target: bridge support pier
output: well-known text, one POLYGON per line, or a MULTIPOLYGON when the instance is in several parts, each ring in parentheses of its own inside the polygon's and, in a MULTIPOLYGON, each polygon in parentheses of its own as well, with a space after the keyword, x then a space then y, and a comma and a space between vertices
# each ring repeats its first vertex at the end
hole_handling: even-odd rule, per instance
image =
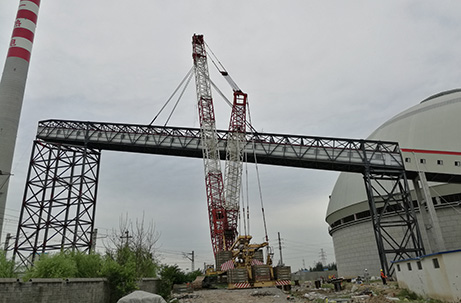
POLYGON ((92 244, 92 239, 99 169, 100 157, 100 152, 95 150, 77 146, 56 144, 37 140, 34 142, 16 237, 13 257, 19 264, 27 267, 31 266, 39 255, 46 252, 56 252, 69 250, 90 251, 92 244))
POLYGON ((406 259, 424 255, 424 249, 418 225, 414 208, 410 194, 408 183, 404 169, 399 173, 382 170, 372 170, 368 168, 364 174, 364 178, 368 199, 371 217, 381 265, 382 268, 387 275, 392 276, 394 272, 392 261, 406 259))

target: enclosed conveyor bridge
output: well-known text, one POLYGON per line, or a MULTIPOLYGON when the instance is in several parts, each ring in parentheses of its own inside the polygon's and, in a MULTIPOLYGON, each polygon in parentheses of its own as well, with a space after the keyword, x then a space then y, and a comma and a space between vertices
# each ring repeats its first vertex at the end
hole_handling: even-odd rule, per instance
MULTIPOLYGON (((346 139, 265 133, 247 133, 245 147, 246 161, 263 164, 363 173, 366 168, 386 170, 390 173, 403 171, 404 167, 398 143, 367 140, 346 139)), ((45 120, 38 123, 37 138, 49 142, 80 146, 100 150, 107 150, 202 158, 201 134, 199 128, 185 128, 128 124, 58 120, 45 120)), ((228 131, 218 130, 218 143, 221 159, 225 160, 228 131)))
MULTIPOLYGON (((26 266, 33 264, 35 256, 46 252, 70 249, 91 250, 95 242, 94 218, 101 151, 106 150, 202 158, 202 149, 200 129, 144 125, 64 120, 47 120, 39 122, 36 138, 34 142, 13 255, 26 266)), ((245 161, 273 165, 359 173, 363 174, 377 246, 382 267, 386 273, 393 273, 391 261, 406 259, 423 255, 424 251, 408 186, 407 177, 399 145, 395 142, 318 137, 267 133, 245 133, 245 161), (406 230, 401 238, 396 238, 392 229, 406 230)), ((227 131, 217 130, 219 157, 224 160, 226 156, 227 131)))

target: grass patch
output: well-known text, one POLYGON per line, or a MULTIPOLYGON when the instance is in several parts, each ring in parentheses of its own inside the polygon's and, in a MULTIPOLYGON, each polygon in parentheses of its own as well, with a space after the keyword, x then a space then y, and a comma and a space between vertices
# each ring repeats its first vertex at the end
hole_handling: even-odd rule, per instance
POLYGON ((435 299, 426 299, 411 291, 407 289, 401 289, 397 296, 399 299, 403 300, 407 299, 406 300, 413 302, 436 303, 443 303, 443 301, 435 299))

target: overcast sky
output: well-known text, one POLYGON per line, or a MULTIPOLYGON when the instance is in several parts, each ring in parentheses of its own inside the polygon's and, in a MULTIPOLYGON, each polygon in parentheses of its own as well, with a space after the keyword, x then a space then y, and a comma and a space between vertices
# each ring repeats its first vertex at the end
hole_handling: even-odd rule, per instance
MULTIPOLYGON (((192 66, 191 38, 194 33, 204 34, 205 40, 243 91, 248 93, 253 127, 265 132, 363 139, 389 118, 436 93, 460 87, 461 71, 461 1, 271 1, 163 1, 151 0, 111 1, 42 0, 29 72, 8 198, 4 231, 15 233, 32 144, 38 121, 46 119, 63 119, 148 124, 157 113, 192 66)), ((154 222, 160 234, 159 251, 162 262, 178 264, 183 269, 190 268, 190 263, 181 253, 195 251, 197 268, 203 268, 203 262, 213 263, 208 223, 202 160, 197 159, 109 152, 103 152, 95 224, 102 237, 118 226, 120 216, 126 214, 134 220, 145 214, 145 220, 154 222)), ((328 198, 339 173, 260 165, 259 169, 269 237, 279 260, 277 232, 281 232, 284 262, 295 270, 318 262, 321 248, 327 253, 327 263, 334 262, 334 250, 325 220, 328 198)), ((192 81, 168 125, 183 127, 199 127, 194 83, 192 81)), ((0 1, 0 63, 3 68, 19 1, 0 1)), ((264 239, 254 166, 249 164, 251 208, 251 233, 257 243, 264 239)), ((230 109, 214 91, 218 129, 227 129, 230 109)), ((212 79, 228 97, 232 97, 232 90, 209 63, 212 79)), ((164 124, 171 108, 155 122, 160 125, 164 124)), ((102 239, 98 239, 98 247, 103 247, 102 239)))

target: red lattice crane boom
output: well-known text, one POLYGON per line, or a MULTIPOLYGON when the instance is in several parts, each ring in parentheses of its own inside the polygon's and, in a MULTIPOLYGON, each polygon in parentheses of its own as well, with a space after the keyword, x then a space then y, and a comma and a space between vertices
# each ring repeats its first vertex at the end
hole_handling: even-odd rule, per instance
POLYGON ((210 84, 206 52, 203 35, 194 35, 192 40, 193 48, 193 56, 199 116, 202 140, 202 149, 204 161, 206 192, 210 225, 211 240, 214 254, 220 251, 228 249, 233 243, 236 231, 228 223, 224 199, 224 187, 219 155, 215 116, 210 84))
POLYGON ((215 116, 208 69, 207 57, 203 35, 194 35, 192 40, 193 48, 193 56, 199 116, 202 140, 202 148, 204 161, 206 190, 210 227, 211 240, 214 254, 220 251, 229 250, 235 242, 238 234, 237 229, 238 225, 239 201, 242 169, 243 149, 245 141, 246 119, 246 109, 247 95, 241 91, 225 71, 221 72, 231 84, 234 91, 234 99, 229 127, 229 131, 226 154, 226 166, 224 183, 220 163, 215 116))
POLYGON ((228 211, 228 221, 233 225, 237 226, 238 215, 240 200, 240 194, 242 170, 242 165, 244 153, 243 152, 245 143, 246 121, 246 110, 247 94, 246 94, 239 90, 234 90, 234 96, 227 141, 226 156, 226 162, 224 183, 225 195, 225 206, 228 211))

